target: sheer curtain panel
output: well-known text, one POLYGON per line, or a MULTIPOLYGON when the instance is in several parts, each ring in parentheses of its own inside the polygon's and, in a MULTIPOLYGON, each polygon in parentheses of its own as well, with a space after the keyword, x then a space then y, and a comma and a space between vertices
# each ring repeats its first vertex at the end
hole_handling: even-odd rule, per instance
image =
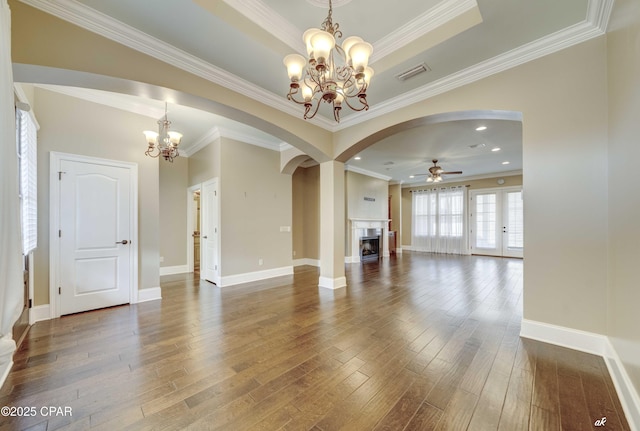
POLYGON ((412 192, 412 246, 414 250, 430 252, 454 254, 468 254, 467 215, 467 191, 465 186, 448 188, 438 188, 423 190, 416 190, 412 192))

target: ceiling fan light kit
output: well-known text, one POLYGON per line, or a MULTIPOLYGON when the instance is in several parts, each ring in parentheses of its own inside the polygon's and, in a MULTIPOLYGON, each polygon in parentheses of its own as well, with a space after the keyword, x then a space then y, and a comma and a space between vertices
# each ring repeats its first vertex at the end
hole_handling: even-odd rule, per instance
POLYGON ((303 35, 303 40, 306 46, 308 59, 298 54, 290 54, 283 59, 290 81, 290 87, 287 99, 305 106, 304 119, 313 118, 317 113, 321 102, 331 104, 335 121, 339 122, 343 103, 355 111, 368 110, 369 106, 366 97, 366 92, 374 72, 372 68, 367 65, 373 50, 372 45, 355 36, 347 37, 341 45, 335 41, 343 36, 338 23, 332 22, 332 1, 330 0, 328 15, 319 28, 308 29, 303 35))
POLYGON ((415 174, 411 177, 420 176, 427 176, 426 181, 427 183, 435 182, 435 183, 443 181, 442 175, 447 175, 462 174, 462 171, 453 171, 445 172, 441 167, 437 165, 438 161, 437 159, 432 159, 433 166, 429 168, 429 173, 419 174, 415 174))

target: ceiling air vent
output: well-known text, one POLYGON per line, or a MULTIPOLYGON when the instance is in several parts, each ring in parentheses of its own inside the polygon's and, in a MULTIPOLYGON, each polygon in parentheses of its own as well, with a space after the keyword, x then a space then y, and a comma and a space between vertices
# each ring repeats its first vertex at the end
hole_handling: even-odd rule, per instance
POLYGON ((417 75, 425 72, 429 72, 431 69, 424 63, 415 66, 407 70, 396 75, 396 78, 401 81, 405 81, 417 75))

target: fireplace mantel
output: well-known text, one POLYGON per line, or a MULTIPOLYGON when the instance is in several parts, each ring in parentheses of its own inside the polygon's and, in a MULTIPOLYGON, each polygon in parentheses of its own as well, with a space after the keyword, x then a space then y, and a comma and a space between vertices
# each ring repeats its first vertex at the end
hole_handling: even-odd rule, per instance
POLYGON ((388 226, 390 219, 360 218, 349 218, 351 226, 351 256, 347 258, 348 262, 356 263, 361 261, 360 257, 359 242, 361 234, 361 230, 366 229, 381 229, 382 232, 381 237, 382 244, 381 251, 381 257, 389 257, 388 226))

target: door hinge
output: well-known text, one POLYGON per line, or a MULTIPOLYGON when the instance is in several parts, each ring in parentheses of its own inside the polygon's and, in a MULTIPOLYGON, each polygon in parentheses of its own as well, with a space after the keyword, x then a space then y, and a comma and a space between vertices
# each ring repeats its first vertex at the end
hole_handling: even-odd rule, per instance
POLYGON ((57 293, 61 294, 61 287, 59 287, 59 292, 57 293))
POLYGON ((59 239, 61 236, 61 230, 59 230, 58 234, 59 232, 59 239))
POLYGON ((217 233, 217 228, 214 228, 214 233, 217 233))
POLYGON ((32 303, 32 299, 29 299, 28 302, 28 307, 30 310, 33 306, 32 303))
POLYGON ((214 196, 217 196, 217 191, 214 191, 214 196))
POLYGON ((218 269, 216 264, 215 266, 214 264, 214 269, 217 270, 218 269))
POLYGON ((62 174, 66 174, 66 172, 60 171, 58 171, 59 181, 61 181, 62 174))

